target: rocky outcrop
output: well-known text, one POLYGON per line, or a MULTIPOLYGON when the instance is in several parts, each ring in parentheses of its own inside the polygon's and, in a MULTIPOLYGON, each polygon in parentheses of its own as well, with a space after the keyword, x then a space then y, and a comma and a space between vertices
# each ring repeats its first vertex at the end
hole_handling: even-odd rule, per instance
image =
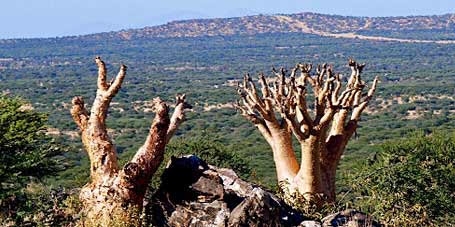
POLYGON ((361 212, 356 210, 349 209, 349 210, 342 211, 328 216, 323 219, 323 227, 365 227, 363 226, 379 227, 381 226, 378 222, 374 220, 369 216, 364 213, 361 212))
POLYGON ((323 223, 312 220, 304 220, 303 216, 287 205, 279 198, 270 192, 239 178, 233 170, 211 166, 195 156, 187 156, 179 158, 172 157, 163 174, 160 187, 152 197, 150 210, 152 218, 152 226, 187 227, 228 227, 247 226, 268 227, 285 226, 316 227, 343 226, 347 227, 366 226, 381 226, 364 213, 353 210, 347 210, 329 216, 323 219, 323 223))
POLYGON ((218 227, 231 226, 297 226, 303 221, 303 217, 288 206, 280 199, 271 193, 257 186, 251 184, 240 179, 232 170, 220 168, 208 165, 203 161, 195 156, 188 156, 180 158, 172 158, 162 176, 162 184, 152 199, 153 224, 157 226, 171 226, 175 227, 192 226, 218 227))

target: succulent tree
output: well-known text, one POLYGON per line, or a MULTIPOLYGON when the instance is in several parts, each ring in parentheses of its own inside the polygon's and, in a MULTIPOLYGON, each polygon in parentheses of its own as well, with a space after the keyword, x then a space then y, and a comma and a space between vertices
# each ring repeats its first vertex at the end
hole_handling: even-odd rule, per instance
POLYGON ((142 208, 143 201, 147 186, 153 175, 161 163, 166 145, 175 132, 179 125, 184 119, 184 109, 190 107, 185 101, 185 95, 178 95, 176 105, 172 117, 169 117, 169 107, 165 102, 158 98, 153 99, 155 116, 151 125, 149 133, 144 144, 127 164, 120 169, 115 146, 107 132, 106 119, 110 102, 119 91, 126 74, 127 67, 122 64, 118 75, 108 84, 105 63, 97 56, 98 75, 97 92, 90 113, 86 109, 82 97, 73 97, 71 113, 74 120, 80 129, 83 145, 88 154, 90 161, 90 182, 81 189, 80 198, 83 204, 83 225, 88 226, 111 226, 116 223, 121 226, 135 225, 138 221, 138 215, 142 208))
POLYGON ((260 89, 248 74, 244 75, 243 83, 239 85, 239 92, 241 99, 237 106, 243 116, 254 124, 272 148, 276 170, 277 178, 288 199, 299 195, 318 204, 335 201, 335 179, 337 166, 349 140, 357 129, 361 114, 364 110, 373 96, 378 82, 376 77, 367 91, 367 85, 360 77, 365 64, 359 64, 351 59, 349 63, 352 72, 345 86, 342 83, 342 75, 333 72, 333 67, 326 64, 318 65, 314 74, 312 64, 298 64, 289 72, 283 68, 278 71, 272 68, 275 78, 266 78, 262 72, 259 76, 260 89), (292 133, 301 145, 301 162, 299 165, 293 146, 292 133), (315 102, 310 106, 309 99, 315 102))

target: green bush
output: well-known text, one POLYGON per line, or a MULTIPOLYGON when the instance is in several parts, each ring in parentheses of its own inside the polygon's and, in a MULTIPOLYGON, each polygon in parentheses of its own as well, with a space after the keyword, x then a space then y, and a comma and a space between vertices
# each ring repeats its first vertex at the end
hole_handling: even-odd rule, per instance
POLYGON ((15 214, 8 217, 0 218, 0 226, 53 226, 57 227, 62 226, 74 226, 79 217, 79 213, 82 207, 78 197, 79 193, 78 190, 67 190, 63 188, 51 188, 46 185, 33 183, 28 185, 27 189, 27 193, 22 194, 9 198, 9 212, 15 214))
POLYGON ((426 136, 421 133, 410 138, 385 144, 382 151, 369 160, 360 164, 354 176, 357 180, 353 185, 356 196, 355 204, 362 210, 370 213, 382 221, 392 226, 445 226, 450 223, 455 225, 455 133, 443 135, 442 133, 426 136))
POLYGON ((0 212, 0 225, 5 224, 7 222, 15 224, 22 223, 26 218, 31 222, 33 216, 38 212, 38 208, 43 213, 42 216, 49 216, 44 214, 48 206, 42 206, 46 203, 54 203, 48 198, 51 194, 43 192, 46 188, 37 193, 34 186, 39 185, 35 182, 43 177, 53 175, 63 168, 61 154, 66 150, 51 138, 45 134, 47 119, 47 115, 34 111, 32 107, 24 101, 18 98, 0 96, 0 212))
POLYGON ((33 179, 38 179, 48 175, 54 174, 62 168, 60 160, 57 156, 64 152, 64 149, 51 138, 45 134, 47 119, 47 115, 35 111, 24 101, 18 98, 13 98, 0 96, 0 200, 4 199, 17 192, 33 179))

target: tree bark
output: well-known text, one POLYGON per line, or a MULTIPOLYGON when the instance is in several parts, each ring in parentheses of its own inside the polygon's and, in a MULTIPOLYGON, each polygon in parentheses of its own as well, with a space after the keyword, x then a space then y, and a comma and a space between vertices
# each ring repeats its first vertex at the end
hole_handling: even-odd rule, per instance
POLYGON ((291 134, 289 131, 276 128, 272 129, 272 144, 273 158, 275 163, 276 171, 278 182, 284 182, 288 183, 292 182, 299 169, 299 167, 292 145, 292 139, 291 134))
POLYGON ((82 217, 79 225, 84 226, 140 226, 140 214, 147 186, 153 175, 163 160, 165 147, 177 128, 184 119, 184 109, 188 107, 185 101, 185 95, 178 96, 175 110, 171 120, 168 105, 157 97, 153 101, 156 115, 151 125, 149 133, 145 142, 132 159, 123 168, 119 168, 115 146, 107 132, 105 122, 111 100, 119 91, 126 74, 126 66, 122 65, 118 74, 109 85, 106 81, 106 68, 103 61, 97 56, 96 61, 98 68, 98 89, 90 113, 85 108, 84 100, 80 97, 75 97, 72 102, 73 106, 71 112, 74 120, 81 130, 82 141, 90 159, 90 182, 81 189, 80 198, 83 204, 82 217))
POLYGON ((321 169, 320 156, 322 147, 321 146, 319 139, 317 135, 313 135, 301 143, 301 162, 300 169, 294 181, 298 188, 299 193, 304 195, 307 199, 311 199, 315 198, 320 197, 323 192, 321 169))

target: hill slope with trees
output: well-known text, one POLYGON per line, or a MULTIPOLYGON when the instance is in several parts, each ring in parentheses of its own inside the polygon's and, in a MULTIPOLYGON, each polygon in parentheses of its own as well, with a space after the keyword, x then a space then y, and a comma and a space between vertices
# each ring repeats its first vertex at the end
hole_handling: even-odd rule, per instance
POLYGON ((451 14, 428 16, 384 17, 356 17, 310 13, 261 15, 232 18, 202 19, 175 21, 162 25, 137 29, 133 29, 116 32, 101 33, 84 37, 90 39, 102 39, 111 38, 128 40, 142 38, 156 38, 218 36, 241 35, 252 35, 268 33, 300 33, 315 34, 323 36, 354 38, 382 37, 382 40, 391 41, 390 38, 395 38, 394 41, 415 42, 422 40, 432 41, 455 40, 453 33, 455 29, 455 14, 451 14))

